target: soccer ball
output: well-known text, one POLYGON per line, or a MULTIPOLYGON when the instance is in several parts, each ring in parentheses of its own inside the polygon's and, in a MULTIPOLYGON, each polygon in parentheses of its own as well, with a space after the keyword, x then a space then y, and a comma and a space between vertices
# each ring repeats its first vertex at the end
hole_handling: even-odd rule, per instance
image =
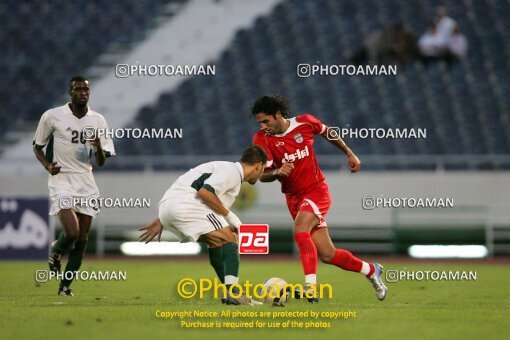
POLYGON ((287 282, 280 278, 273 277, 268 279, 263 283, 266 288, 267 292, 265 299, 265 303, 271 304, 274 306, 283 306, 288 300, 290 295, 290 291, 287 286, 286 288, 287 282))

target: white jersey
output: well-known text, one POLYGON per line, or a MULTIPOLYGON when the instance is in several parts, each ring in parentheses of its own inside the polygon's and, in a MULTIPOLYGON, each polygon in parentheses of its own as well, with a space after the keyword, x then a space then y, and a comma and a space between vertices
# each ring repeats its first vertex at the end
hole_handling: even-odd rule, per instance
POLYGON ((228 209, 231 207, 239 193, 244 176, 242 165, 238 162, 234 163, 225 161, 214 161, 202 164, 190 170, 178 178, 167 191, 163 197, 161 202, 171 199, 176 200, 196 200, 202 204, 202 201, 197 198, 197 193, 202 187, 210 191, 215 193, 223 205, 228 209))
MULTIPOLYGON (((102 115, 94 111, 89 108, 85 116, 81 118, 77 118, 72 112, 68 102, 63 106, 51 109, 45 112, 40 119, 35 135, 34 141, 36 145, 43 146, 48 144, 46 151, 47 155, 53 153, 52 160, 62 167, 60 173, 86 173, 92 171, 92 166, 90 160, 94 151, 89 141, 84 140, 83 129, 87 127, 97 129, 107 129, 108 127, 106 120, 102 115)), ((100 139, 103 150, 110 156, 115 155, 114 145, 112 139, 101 136, 100 139)))

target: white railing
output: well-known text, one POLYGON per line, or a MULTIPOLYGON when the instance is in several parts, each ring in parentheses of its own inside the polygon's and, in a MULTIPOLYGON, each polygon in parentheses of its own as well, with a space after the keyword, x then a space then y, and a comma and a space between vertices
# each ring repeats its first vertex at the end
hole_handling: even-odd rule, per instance
MULTIPOLYGON (((379 170, 383 168, 387 169, 433 171, 466 170, 510 170, 510 154, 489 154, 485 155, 359 155, 364 170, 379 170)), ((108 161, 108 166, 102 171, 116 171, 120 170, 137 171, 180 170, 191 168, 204 162, 218 160, 235 161, 239 159, 239 155, 118 155, 108 161)), ((0 174, 22 174, 37 173, 40 167, 35 157, 25 157, 8 157, 0 158, 0 174)), ((339 170, 346 169, 348 165, 345 156, 339 155, 318 155, 319 163, 322 168, 328 170, 339 170)))
MULTIPOLYGON (((494 169, 510 169, 510 154, 506 155, 489 154, 487 155, 360 155, 359 157, 362 162, 364 168, 368 170, 372 168, 379 169, 380 167, 401 168, 405 168, 409 167, 414 169, 434 171, 446 171, 453 167, 457 169, 475 170, 487 168, 491 170, 494 169)), ((132 168, 139 164, 139 168, 150 171, 157 169, 175 169, 190 168, 204 162, 215 160, 219 160, 236 161, 240 157, 236 155, 195 155, 191 156, 181 155, 158 155, 156 156, 117 156, 112 162, 115 167, 126 168, 132 168)), ((345 157, 341 155, 318 155, 319 163, 321 166, 330 170, 335 170, 346 168, 348 165, 345 157)))

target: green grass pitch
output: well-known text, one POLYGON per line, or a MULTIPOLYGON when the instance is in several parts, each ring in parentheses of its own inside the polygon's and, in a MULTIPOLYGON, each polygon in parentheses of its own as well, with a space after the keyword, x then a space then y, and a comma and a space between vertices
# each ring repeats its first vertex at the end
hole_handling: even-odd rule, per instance
MULTIPOLYGON (((302 300, 292 300, 284 307, 224 306, 212 298, 187 300, 178 296, 176 289, 178 281, 183 278, 213 278, 213 272, 206 260, 183 260, 173 258, 166 260, 84 260, 82 271, 127 271, 127 281, 80 281, 73 284, 74 298, 56 296, 57 285, 55 281, 36 285, 34 272, 38 269, 46 269, 45 262, 1 262, 0 325, 2 339, 137 339, 144 338, 201 339, 205 337, 251 339, 287 338, 304 339, 358 339, 367 338, 390 339, 494 339, 506 337, 510 306, 510 268, 504 265, 470 264, 463 263, 455 264, 399 262, 384 263, 386 269, 429 270, 469 270, 477 272, 477 281, 406 281, 387 284, 389 291, 386 301, 378 302, 369 282, 360 275, 321 264, 319 268, 319 282, 332 284, 334 299, 324 299, 316 306, 302 300), (169 311, 201 310, 220 312, 227 309, 233 311, 347 311, 356 311, 356 318, 332 320, 319 319, 330 322, 330 328, 320 329, 257 328, 251 329, 183 329, 178 319, 162 319, 155 316, 156 310, 169 311)), ((268 257, 265 261, 241 261, 241 279, 257 283, 274 276, 281 277, 296 284, 302 281, 301 268, 298 260, 272 260, 268 257)), ((247 318, 227 321, 250 321, 254 319, 247 318)), ((280 318, 275 321, 286 321, 290 318, 280 318)))

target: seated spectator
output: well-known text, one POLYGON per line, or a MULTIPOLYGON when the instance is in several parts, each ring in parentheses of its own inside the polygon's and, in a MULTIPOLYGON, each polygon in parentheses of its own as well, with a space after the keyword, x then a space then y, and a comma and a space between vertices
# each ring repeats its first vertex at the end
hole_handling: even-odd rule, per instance
POLYGON ((394 31, 395 39, 392 46, 393 56, 401 65, 405 65, 409 61, 415 59, 418 55, 418 51, 417 40, 415 34, 409 29, 405 26, 400 24, 394 25, 394 31))
POLYGON ((419 51, 423 61, 427 61, 442 57, 446 50, 446 43, 438 33, 436 24, 431 23, 428 28, 426 32, 421 36, 418 42, 419 51))
POLYGON ((464 59, 466 57, 468 44, 466 37, 461 33, 459 27, 455 24, 452 33, 446 41, 438 32, 437 25, 431 24, 426 33, 421 36, 418 43, 420 55, 422 62, 427 66, 430 62, 439 61, 444 61, 449 65, 456 61, 464 59))
POLYGON ((372 32, 365 40, 362 47, 352 56, 351 61, 355 64, 377 64, 387 62, 392 62, 396 61, 403 65, 410 59, 415 58, 417 53, 416 39, 413 33, 402 24, 393 24, 395 25, 378 30, 372 32))
POLYGON ((445 7, 436 7, 436 16, 435 20, 437 37, 446 46, 449 40, 453 34, 454 30, 457 25, 454 19, 448 16, 448 13, 445 7))
POLYGON ((447 46, 448 52, 452 57, 461 60, 466 58, 468 47, 468 43, 467 39, 464 34, 462 34, 458 25, 456 25, 454 29, 453 33, 448 42, 447 46))

